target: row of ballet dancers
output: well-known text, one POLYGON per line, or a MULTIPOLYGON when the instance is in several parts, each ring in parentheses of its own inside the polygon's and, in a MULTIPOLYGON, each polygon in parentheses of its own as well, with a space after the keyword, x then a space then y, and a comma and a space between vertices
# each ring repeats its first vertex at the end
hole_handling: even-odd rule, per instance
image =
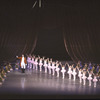
POLYGON ((57 75, 58 78, 59 76, 60 71, 62 74, 62 78, 64 79, 67 72, 69 79, 72 79, 72 77, 75 82, 77 75, 79 79, 80 84, 81 83, 83 82, 83 85, 86 85, 86 80, 90 81, 89 82, 89 86, 91 86, 93 80, 94 86, 95 88, 98 80, 99 82, 100 80, 100 78, 99 80, 97 74, 95 74, 94 75, 93 70, 90 70, 86 69, 86 63, 84 68, 80 68, 80 66, 78 66, 78 63, 75 67, 74 64, 69 65, 67 61, 64 65, 62 64, 60 63, 62 62, 55 61, 55 62, 48 58, 47 59, 44 57, 40 58, 40 56, 36 57, 37 56, 27 56, 27 68, 31 69, 32 68, 38 70, 38 65, 39 67, 40 73, 42 70, 44 66, 45 73, 49 72, 48 73, 53 75, 54 76, 56 71, 57 75), (66 70, 66 66, 68 67, 66 70), (59 67, 60 65, 61 67, 61 68, 59 67), (88 75, 85 74, 89 73, 88 74, 88 75))

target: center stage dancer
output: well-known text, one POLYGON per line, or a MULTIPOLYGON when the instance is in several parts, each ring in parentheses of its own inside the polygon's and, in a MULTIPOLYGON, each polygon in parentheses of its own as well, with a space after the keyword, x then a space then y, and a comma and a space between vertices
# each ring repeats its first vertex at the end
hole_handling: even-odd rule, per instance
POLYGON ((68 63, 66 63, 68 67, 68 72, 67 72, 69 75, 69 79, 71 79, 72 71, 71 69, 73 68, 73 64, 72 67, 70 64, 70 67, 68 63))
POLYGON ((17 57, 17 58, 21 60, 20 62, 21 70, 22 68, 22 73, 25 73, 25 70, 27 62, 26 61, 26 56, 25 58, 23 54, 22 53, 22 57, 15 56, 17 57))
POLYGON ((62 71, 61 69, 62 75, 63 80, 64 79, 66 70, 65 71, 65 67, 66 66, 62 65, 62 71))
POLYGON ((44 63, 45 73, 47 73, 47 65, 48 67, 47 63, 47 59, 44 59, 44 63))
POLYGON ((91 86, 92 76, 93 72, 92 71, 88 72, 90 71, 87 71, 89 75, 87 79, 89 80, 89 86, 91 86))

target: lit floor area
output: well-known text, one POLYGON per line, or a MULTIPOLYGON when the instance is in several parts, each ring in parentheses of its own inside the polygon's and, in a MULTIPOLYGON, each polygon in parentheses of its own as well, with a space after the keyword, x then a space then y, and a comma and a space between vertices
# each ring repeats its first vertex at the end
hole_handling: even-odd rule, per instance
POLYGON ((62 76, 60 72, 60 76, 58 79, 56 76, 50 75, 48 73, 44 73, 44 69, 41 73, 38 69, 37 71, 34 69, 27 69, 24 74, 23 72, 22 74, 21 70, 13 70, 12 72, 8 73, 6 78, 4 82, 0 88, 0 98, 15 98, 19 99, 24 98, 22 99, 31 98, 37 98, 41 99, 41 98, 45 99, 49 98, 54 99, 63 98, 100 98, 100 81, 98 82, 97 83, 97 87, 94 87, 92 82, 92 86, 90 88, 88 85, 88 81, 86 81, 86 85, 84 87, 82 83, 81 85, 79 82, 78 76, 77 78, 74 82, 73 79, 69 80, 68 77, 67 72, 65 75, 65 79, 62 79, 62 76))

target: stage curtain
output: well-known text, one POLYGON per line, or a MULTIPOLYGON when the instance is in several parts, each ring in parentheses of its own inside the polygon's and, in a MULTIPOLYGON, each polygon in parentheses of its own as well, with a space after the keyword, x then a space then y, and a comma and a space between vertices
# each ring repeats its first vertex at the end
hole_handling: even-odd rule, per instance
MULTIPOLYGON (((37 27, 38 23, 36 22, 38 14, 38 9, 33 10, 32 8, 31 10, 31 6, 33 5, 28 6, 30 7, 26 9, 25 4, 22 3, 22 2, 14 1, 5 1, 0 4, 2 9, 0 9, 0 40, 0 61, 1 63, 7 61, 5 62, 10 62, 16 60, 16 55, 19 56, 21 56, 23 53, 26 57, 26 54, 33 54, 34 52, 35 47, 37 42, 38 34, 38 29, 37 27), (8 2, 8 4, 6 3, 6 6, 4 2, 8 2)), ((27 4, 27 2, 24 2, 25 3, 27 4)))
POLYGON ((64 17, 65 15, 64 19, 63 30, 63 34, 64 42, 66 50, 74 62, 78 62, 79 60, 83 62, 88 62, 90 61, 96 63, 100 63, 100 14, 99 10, 100 8, 98 4, 98 1, 94 1, 92 0, 90 4, 90 1, 86 2, 88 3, 84 2, 87 4, 86 7, 81 7, 77 8, 79 7, 74 8, 76 7, 71 7, 65 11, 64 12, 64 17))

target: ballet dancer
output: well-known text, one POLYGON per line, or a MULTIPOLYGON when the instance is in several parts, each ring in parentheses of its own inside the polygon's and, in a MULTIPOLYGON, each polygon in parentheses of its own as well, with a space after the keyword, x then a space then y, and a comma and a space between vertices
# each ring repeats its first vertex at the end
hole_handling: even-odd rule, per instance
POLYGON ((95 88, 98 80, 97 79, 97 75, 93 73, 94 77, 93 79, 94 85, 95 88))
POLYGON ((47 73, 47 65, 48 67, 47 63, 47 59, 45 59, 44 62, 45 73, 47 73))
POLYGON ((40 71, 42 71, 42 67, 43 63, 42 64, 42 59, 41 57, 39 63, 40 71))
POLYGON ((51 61, 48 61, 48 66, 49 74, 51 74, 51 61))
POLYGON ((52 73, 53 77, 55 73, 55 67, 56 69, 55 62, 52 62, 52 69, 53 75, 52 73))
POLYGON ((56 66, 57 77, 59 77, 59 72, 60 68, 58 67, 59 65, 59 63, 57 63, 56 66))
POLYGON ((71 79, 72 73, 73 64, 72 66, 67 63, 66 63, 68 67, 68 72, 67 72, 69 75, 69 79, 71 79))
POLYGON ((62 65, 62 70, 61 68, 62 76, 63 80, 64 79, 66 70, 65 71, 65 67, 66 66, 62 65))
POLYGON ((38 58, 36 56, 35 61, 36 62, 34 62, 36 70, 38 70, 38 58))
POLYGON ((83 81, 83 85, 87 84, 86 83, 86 77, 87 79, 86 75, 86 71, 83 71, 82 77, 83 81))
POLYGON ((73 74, 73 79, 75 82, 76 78, 76 73, 77 75, 76 70, 77 69, 73 67, 72 76, 73 74))
POLYGON ((82 69, 77 66, 76 67, 78 71, 78 75, 80 83, 82 83, 82 69))
POLYGON ((92 71, 88 72, 90 71, 87 71, 89 75, 87 79, 89 80, 89 86, 91 86, 92 76, 93 72, 92 71))

